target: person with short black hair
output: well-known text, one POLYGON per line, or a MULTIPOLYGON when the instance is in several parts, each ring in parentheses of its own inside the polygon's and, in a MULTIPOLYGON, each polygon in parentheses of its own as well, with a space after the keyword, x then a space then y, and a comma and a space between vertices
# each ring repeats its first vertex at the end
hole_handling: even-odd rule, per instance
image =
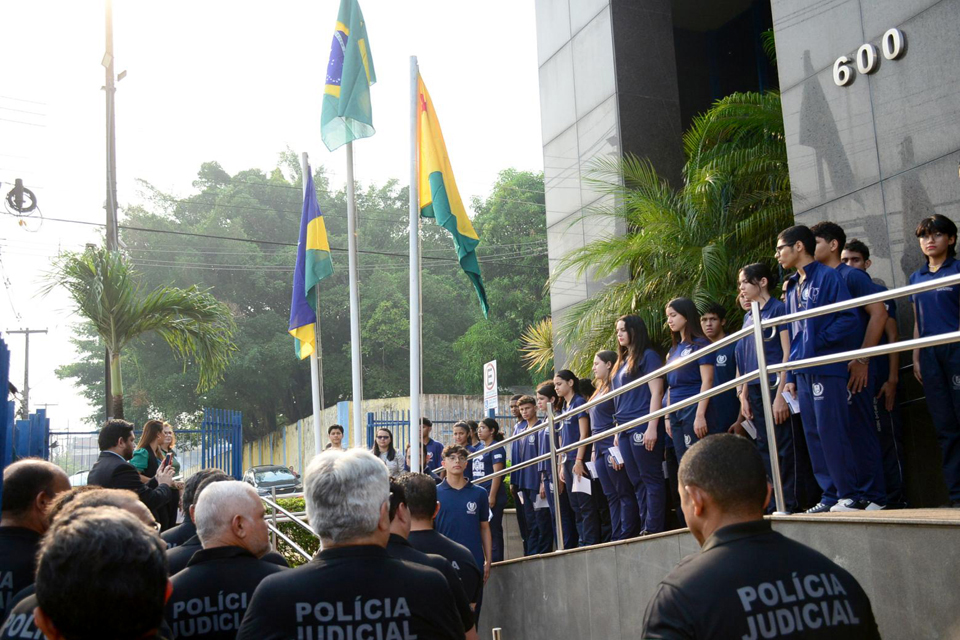
POLYGON ((473 640, 478 637, 474 618, 473 607, 476 603, 469 601, 457 572, 449 561, 440 555, 423 553, 414 548, 408 541, 411 527, 411 517, 406 501, 404 488, 398 479, 390 478, 390 537, 386 548, 388 553, 392 557, 431 567, 441 572, 445 577, 453 595, 468 640, 473 640))
MULTIPOLYGON (((186 568, 194 554, 202 548, 202 543, 199 536, 196 532, 193 536, 177 547, 167 550, 167 556, 169 564, 170 573, 171 577, 186 568)), ((231 476, 220 470, 214 470, 199 482, 193 497, 193 501, 189 508, 191 521, 196 524, 195 518, 196 506, 203 492, 214 483, 225 482, 234 480, 231 476)))
POLYGON ((147 483, 142 482, 139 473, 129 462, 133 455, 134 449, 133 424, 119 419, 111 419, 102 427, 98 436, 98 442, 101 454, 87 476, 87 483, 107 488, 133 490, 151 511, 155 513, 177 498, 173 478, 174 471, 172 465, 159 469, 154 477, 147 483))
POLYGON ((49 640, 142 640, 156 637, 162 623, 164 604, 170 593, 163 543, 156 531, 149 529, 134 516, 115 507, 81 508, 58 519, 44 540, 38 556, 36 584, 37 607, 35 614, 37 625, 49 640), (104 614, 104 606, 109 606, 109 615, 104 614))
POLYGON ((344 428, 338 424, 334 424, 329 427, 327 431, 329 442, 324 448, 324 450, 344 450, 342 443, 344 435, 344 428))
MULTIPOLYGON (((813 473, 822 491, 820 501, 807 513, 821 513, 829 511, 842 499, 858 500, 856 485, 856 468, 851 458, 852 437, 847 399, 847 383, 849 376, 846 363, 840 362, 787 372, 786 391, 799 400, 801 416, 813 473)), ((810 310, 850 299, 850 293, 841 275, 833 269, 815 260, 816 238, 807 226, 797 225, 780 232, 775 252, 779 263, 784 269, 797 271, 785 281, 784 296, 788 313, 810 310)), ((858 319, 852 309, 813 317, 790 323, 791 343, 789 361, 795 361, 844 352, 848 346, 848 336, 857 329, 858 319)))
MULTIPOLYGON (((519 533, 525 549, 527 548, 527 541, 529 534, 529 528, 526 519, 526 515, 521 500, 519 487, 514 486, 511 473, 509 485, 509 490, 513 500, 519 533)), ((516 434, 522 419, 518 403, 524 394, 515 394, 510 398, 508 406, 511 415, 515 421, 511 436, 516 434)), ((510 459, 511 463, 516 463, 511 451, 510 459)), ((506 446, 502 450, 507 451, 506 446)))
POLYGON ((785 637, 792 634, 811 639, 876 639, 880 637, 868 597, 852 575, 819 552, 773 531, 762 515, 771 494, 762 460, 751 442, 734 434, 711 435, 692 446, 681 461, 678 474, 681 501, 687 524, 701 546, 700 552, 686 558, 662 581, 647 607, 641 637, 657 639, 683 639, 785 637))
POLYGON ((27 458, 11 464, 3 470, 3 488, 0 518, 0 610, 7 609, 11 598, 34 581, 35 560, 41 537, 49 525, 45 512, 58 495, 70 489, 69 481, 64 471, 54 464, 39 459, 27 458))
MULTIPOLYGON (((717 430, 726 431, 734 430, 741 424, 740 405, 735 388, 712 397, 710 409, 717 423, 717 430)), ((712 301, 707 303, 700 317, 700 323, 704 334, 712 344, 726 337, 727 325, 727 315, 726 308, 718 302, 712 301)), ((714 372, 713 385, 718 386, 736 378, 736 343, 732 343, 714 353, 714 372)))
POLYGON ((425 455, 421 458, 421 463, 424 472, 437 471, 441 468, 443 449, 443 444, 430 438, 433 426, 432 422, 424 416, 421 420, 421 440, 422 450, 425 455))
POLYGON ((483 567, 484 583, 488 579, 491 563, 491 538, 489 526, 489 497, 486 489, 474 484, 464 476, 468 452, 464 446, 450 445, 443 450, 443 466, 446 471, 446 478, 437 488, 437 498, 440 508, 435 518, 435 526, 438 532, 470 549, 478 566, 483 567))
POLYGON ((161 533, 162 538, 167 544, 168 550, 177 547, 196 535, 196 527, 190 515, 190 509, 194 502, 199 484, 209 476, 219 471, 219 469, 208 468, 199 470, 188 478, 184 485, 184 489, 181 495, 181 508, 184 517, 182 523, 161 533))
POLYGON ((238 635, 238 640, 286 640, 290 638, 358 637, 361 632, 371 637, 414 637, 444 640, 463 639, 464 632, 451 591, 444 576, 438 570, 389 557, 386 548, 390 533, 388 472, 382 462, 366 450, 355 448, 347 451, 327 451, 315 456, 305 472, 304 489, 307 519, 321 541, 321 550, 312 561, 297 568, 267 577, 257 588, 247 610, 238 635))
POLYGON ((165 608, 166 619, 177 637, 199 636, 211 640, 233 640, 236 636, 248 603, 256 588, 265 577, 287 570, 281 566, 261 559, 271 548, 262 502, 253 487, 246 483, 231 480, 208 485, 197 500, 194 510, 198 535, 203 548, 195 552, 184 569, 172 577, 173 593, 165 608), (196 606, 197 602, 205 603, 202 607, 196 606))
MULTIPOLYGON (((947 506, 960 509, 960 384, 960 343, 949 343, 913 351, 914 375, 922 383, 927 401, 927 406, 935 426, 943 463, 943 474, 949 497, 947 506)), ((922 252, 926 259, 926 264, 910 276, 909 284, 917 284, 960 274, 960 261, 956 260, 957 225, 951 220, 939 213, 921 220, 915 231, 922 252)), ((951 285, 911 296, 915 318, 913 335, 916 339, 960 330, 960 285, 951 285)))
MULTIPOLYGON (((540 488, 540 475, 536 465, 531 465, 522 469, 511 471, 510 478, 511 489, 516 488, 517 498, 516 508, 518 512, 522 510, 527 529, 527 536, 524 540, 524 555, 540 554, 544 548, 548 553, 551 545, 552 530, 541 531, 535 511, 534 504, 540 488)), ((530 432, 512 443, 511 460, 515 467, 539 455, 539 440, 537 432, 530 432)), ((537 422, 537 412, 536 401, 532 396, 525 395, 518 399, 518 409, 522 418, 514 430, 514 436, 530 431, 537 422)))
POLYGON ((406 473, 401 476, 399 480, 404 489, 405 500, 411 519, 411 528, 408 540, 415 549, 427 554, 435 554, 446 558, 458 573, 468 600, 473 603, 480 602, 483 585, 483 575, 470 550, 436 531, 434 527, 434 519, 440 507, 437 497, 437 486, 428 474, 406 473))

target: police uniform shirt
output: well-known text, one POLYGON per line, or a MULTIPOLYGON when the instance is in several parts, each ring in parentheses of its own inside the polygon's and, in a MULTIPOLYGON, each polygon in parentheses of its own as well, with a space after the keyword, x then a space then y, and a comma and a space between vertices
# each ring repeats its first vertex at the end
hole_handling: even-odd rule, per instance
MULTIPOLYGON (((497 447, 483 453, 479 456, 469 461, 468 464, 472 467, 471 480, 484 477, 495 472, 494 464, 506 464, 505 447, 497 447)), ((500 482, 497 499, 506 499, 505 493, 506 487, 502 477, 500 482)), ((482 451, 487 447, 481 442, 475 450, 477 452, 482 451)), ((483 483, 485 488, 491 485, 488 483, 483 483)))
POLYGON ((310 562, 297 568, 267 577, 255 591, 237 636, 239 640, 322 640, 372 638, 411 640, 415 638, 436 640, 463 639, 464 633, 452 594, 445 578, 436 569, 390 557, 386 549, 375 545, 341 547, 323 550, 310 562))
POLYGON ((478 566, 484 566, 484 554, 481 533, 481 524, 490 520, 489 498, 487 490, 467 480, 464 488, 458 489, 452 488, 446 480, 437 487, 437 497, 440 507, 435 519, 435 528, 441 534, 465 546, 471 551, 478 566))
POLYGON ((699 553, 684 559, 661 583, 647 607, 642 638, 744 639, 791 637, 814 639, 876 639, 880 637, 868 598, 856 580, 846 571, 818 552, 773 531, 768 521, 759 520, 722 527, 707 539, 699 553))
POLYGON ((167 555, 169 576, 173 576, 184 569, 188 564, 194 553, 202 549, 202 545, 197 535, 194 535, 184 543, 172 549, 168 549, 166 553, 167 555))
MULTIPOLYGON (((669 395, 670 403, 673 404, 700 393, 702 382, 699 367, 703 365, 715 365, 715 355, 709 354, 666 374, 666 381, 670 391, 669 395)), ((667 357, 667 363, 689 355, 711 344, 706 338, 694 337, 692 342, 682 341, 670 350, 667 357)))
POLYGON ((0 600, 0 610, 6 610, 11 597, 34 582, 35 565, 41 534, 28 528, 9 526, 0 527, 0 600))
POLYGON ((460 578, 468 599, 472 603, 477 602, 483 586, 482 573, 474 558, 473 554, 465 546, 450 539, 433 529, 428 530, 412 531, 407 540, 414 548, 429 555, 434 554, 446 558, 457 572, 460 578))
POLYGON ((166 605, 165 619, 178 638, 201 637, 211 640, 231 640, 235 638, 244 614, 255 589, 265 577, 288 570, 276 564, 261 560, 245 549, 233 545, 199 550, 194 553, 186 568, 172 578, 173 592, 166 605))
MULTIPOLYGON (((34 611, 38 604, 35 594, 30 594, 15 605, 0 629, 0 640, 41 640, 45 637, 34 621, 34 611)), ((143 637, 142 640, 168 640, 176 638, 165 621, 161 621, 160 626, 153 635, 143 637)))
MULTIPOLYGON (((956 331, 960 328, 960 288, 956 285, 939 288, 910 296, 911 301, 916 305, 919 336, 926 337, 956 331)), ((960 262, 953 257, 948 257, 936 272, 931 272, 928 264, 912 274, 908 280, 911 285, 960 274, 960 262)))
POLYGON ((388 554, 397 559, 412 562, 434 568, 441 572, 447 581, 455 600, 457 610, 465 632, 474 626, 474 616, 459 576, 449 561, 441 556, 435 554, 431 555, 418 551, 402 536, 395 534, 391 534, 387 547, 388 554))
POLYGON ((161 534, 161 538, 167 543, 168 550, 181 545, 191 538, 196 535, 196 525, 187 518, 180 524, 167 530, 161 534))

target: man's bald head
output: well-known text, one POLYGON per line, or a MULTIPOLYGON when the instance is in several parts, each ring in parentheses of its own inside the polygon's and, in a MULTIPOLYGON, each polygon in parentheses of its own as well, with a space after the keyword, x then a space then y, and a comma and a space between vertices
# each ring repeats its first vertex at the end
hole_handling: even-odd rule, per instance
POLYGON ((46 522, 45 513, 50 502, 59 494, 70 489, 70 484, 66 473, 56 465, 40 459, 28 458, 9 465, 3 473, 2 520, 4 525, 15 526, 22 526, 42 532, 46 530, 46 522))

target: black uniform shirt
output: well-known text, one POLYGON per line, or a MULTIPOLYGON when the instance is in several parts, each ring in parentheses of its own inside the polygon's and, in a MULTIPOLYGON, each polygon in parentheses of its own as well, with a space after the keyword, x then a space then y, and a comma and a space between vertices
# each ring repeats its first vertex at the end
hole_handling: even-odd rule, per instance
POLYGON ((181 545, 191 538, 196 535, 196 525, 187 518, 182 523, 163 532, 160 537, 167 543, 168 550, 181 545))
POLYGON ((323 550, 310 562, 297 568, 267 577, 256 590, 242 624, 237 640, 327 640, 331 638, 390 638, 432 640, 462 639, 464 634, 452 594, 443 575, 435 569, 390 557, 384 547, 365 545, 323 550))
POLYGON ((647 607, 642 638, 752 639, 767 637, 789 637, 824 639, 879 639, 879 635, 869 600, 861 587, 851 575, 819 552, 773 531, 768 521, 760 520, 723 527, 707 539, 699 553, 684 559, 661 583, 647 607))
POLYGON ((188 564, 194 553, 202 549, 202 545, 197 534, 193 536, 181 544, 171 549, 167 549, 168 570, 171 577, 184 569, 188 564))
POLYGON ((427 554, 417 550, 404 538, 396 534, 391 534, 387 547, 388 554, 395 558, 425 565, 439 570, 444 576, 453 593, 459 615, 465 632, 474 626, 474 616, 458 574, 450 562, 441 556, 433 554, 427 554))
POLYGON ((449 560, 458 573, 470 603, 478 602, 483 586, 483 574, 477 566, 472 553, 464 546, 431 529, 432 530, 411 531, 408 541, 416 549, 424 553, 439 555, 449 560))
MULTIPOLYGON (((0 640, 41 640, 45 638, 41 630, 36 626, 33 613, 38 604, 35 594, 29 594, 17 603, 9 614, 0 630, 0 640)), ((168 640, 175 637, 167 625, 162 621, 157 633, 143 640, 168 640)))
POLYGON ((39 545, 41 534, 27 528, 11 526, 0 527, 0 600, 0 611, 7 609, 10 598, 21 590, 34 582, 36 557, 39 545))
POLYGON ((201 637, 211 640, 231 640, 235 638, 244 614, 255 589, 265 577, 288 570, 278 565, 258 559, 255 555, 240 547, 228 546, 199 550, 194 553, 186 568, 172 578, 173 592, 166 606, 165 619, 178 638, 201 637))

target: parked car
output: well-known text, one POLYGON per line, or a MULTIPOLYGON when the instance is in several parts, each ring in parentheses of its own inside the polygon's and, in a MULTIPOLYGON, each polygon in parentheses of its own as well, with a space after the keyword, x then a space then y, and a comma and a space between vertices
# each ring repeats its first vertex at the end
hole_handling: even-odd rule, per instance
POLYGON ((252 485, 257 491, 259 495, 269 496, 274 488, 277 494, 288 494, 302 491, 302 484, 300 478, 293 473, 289 468, 281 465, 263 465, 250 468, 244 474, 243 481, 252 485))
POLYGON ((89 473, 89 469, 75 473, 68 478, 71 487, 85 486, 87 483, 87 477, 89 473))

